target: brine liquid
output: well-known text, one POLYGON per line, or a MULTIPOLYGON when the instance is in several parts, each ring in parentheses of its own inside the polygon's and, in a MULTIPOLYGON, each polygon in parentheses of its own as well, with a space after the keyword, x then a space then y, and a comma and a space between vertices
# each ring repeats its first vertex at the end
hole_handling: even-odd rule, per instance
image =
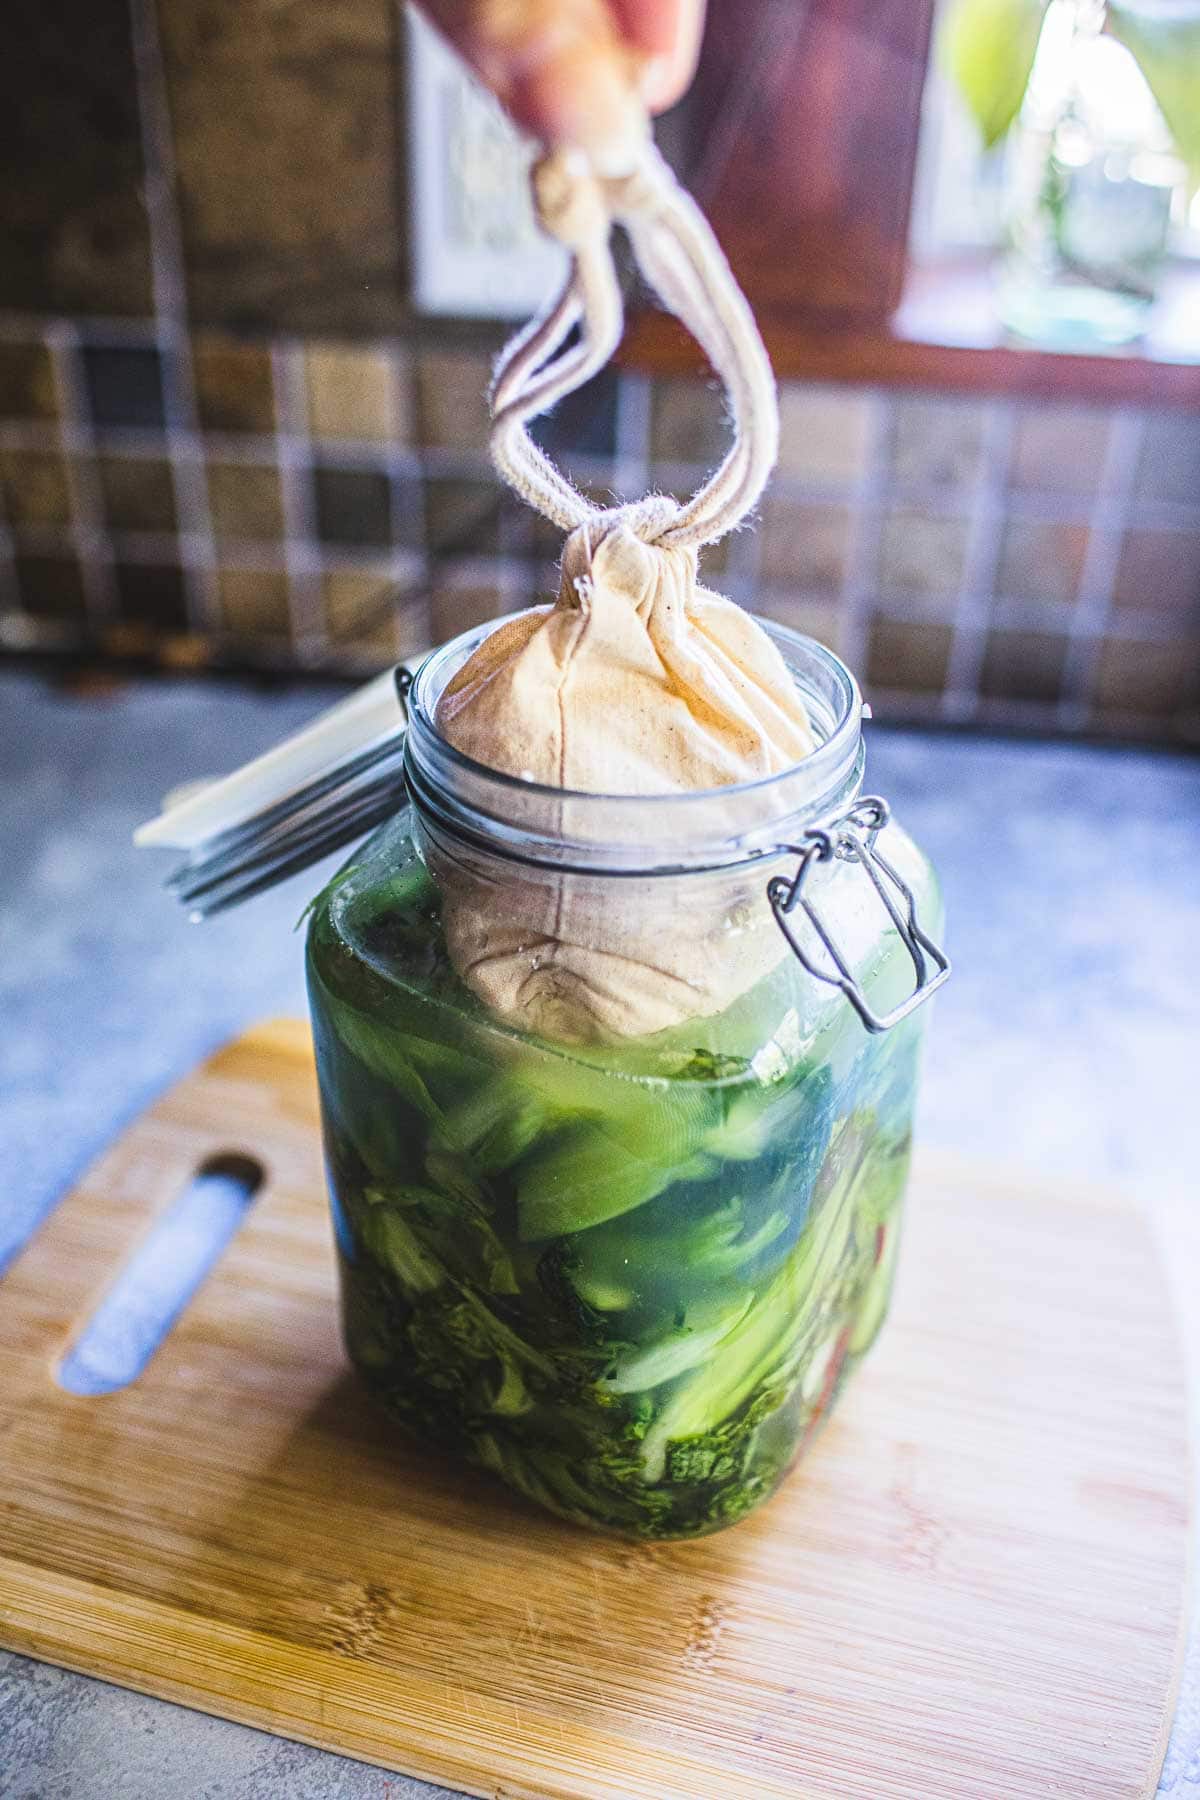
POLYGON ((907 1162, 919 1027, 912 1022, 872 1039, 836 996, 823 1030, 812 1030, 811 980, 791 960, 726 1014, 621 1048, 580 1050, 536 1041, 492 1022, 453 975, 441 940, 436 892, 415 852, 397 856, 394 837, 387 856, 370 857, 334 882, 315 906, 309 937, 309 979, 348 1349, 356 1368, 393 1414, 422 1439, 490 1469, 530 1498, 576 1521, 643 1538, 690 1536, 732 1523, 773 1490, 874 1338, 887 1307, 907 1162))

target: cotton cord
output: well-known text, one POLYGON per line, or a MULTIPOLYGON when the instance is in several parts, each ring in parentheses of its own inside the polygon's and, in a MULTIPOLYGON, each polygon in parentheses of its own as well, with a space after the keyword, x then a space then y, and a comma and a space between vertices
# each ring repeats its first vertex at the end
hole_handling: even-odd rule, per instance
POLYGON ((616 177, 599 174, 579 152, 558 149, 540 160, 533 172, 534 199, 540 222, 572 253, 569 273, 559 297, 511 341, 500 358, 492 388, 491 456, 503 478, 524 500, 569 533, 584 525, 608 528, 619 520, 645 541, 688 548, 716 541, 738 525, 761 497, 778 452, 778 402, 772 369, 752 314, 708 222, 649 141, 631 172, 616 177), (526 425, 597 374, 612 358, 623 334, 623 305, 610 243, 615 223, 625 229, 641 272, 663 303, 690 330, 723 383, 732 420, 733 444, 721 464, 692 498, 683 503, 655 494, 622 509, 598 508, 578 491, 529 436, 526 425), (562 348, 577 325, 578 341, 562 348))

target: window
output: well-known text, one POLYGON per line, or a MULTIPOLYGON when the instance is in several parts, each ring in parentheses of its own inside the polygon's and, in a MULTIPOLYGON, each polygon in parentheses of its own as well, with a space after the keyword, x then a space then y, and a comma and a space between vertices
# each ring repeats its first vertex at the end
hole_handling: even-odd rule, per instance
MULTIPOLYGON (((985 151, 964 103, 932 57, 924 93, 909 245, 915 260, 927 263, 943 256, 1000 248, 1005 236, 1005 190, 1012 145, 985 151)), ((1091 104, 1110 121, 1118 121, 1133 143, 1147 145, 1142 158, 1159 166, 1146 173, 1174 181, 1177 167, 1168 131, 1142 74, 1128 51, 1112 37, 1103 37, 1090 47, 1085 66, 1073 69, 1091 104)), ((1071 73, 1068 10, 1057 0, 1052 0, 1042 33, 1025 106, 1026 118, 1052 119, 1057 99, 1071 73)), ((1174 201, 1172 251, 1182 258, 1200 258, 1200 191, 1193 198, 1189 212, 1181 189, 1174 201)))
MULTIPOLYGON (((668 125, 672 157, 707 209, 760 321, 778 372, 789 376, 1013 392, 1059 393, 1111 401, 1200 403, 1200 206, 1175 221, 1174 258, 1143 336, 1125 347, 1036 349, 1007 335, 992 273, 1005 238, 1008 149, 986 156, 962 107, 931 63, 935 0, 711 0, 697 83, 668 125)), ((1166 160, 1170 147, 1136 63, 1112 38, 1096 44, 1089 103, 1125 123, 1149 118, 1152 140, 1143 155, 1166 160)), ((698 359, 671 321, 646 313, 634 330, 629 358, 653 369, 692 370, 698 359)), ((1066 7, 1055 0, 1046 21, 1028 105, 1041 107, 1066 74, 1066 7)))

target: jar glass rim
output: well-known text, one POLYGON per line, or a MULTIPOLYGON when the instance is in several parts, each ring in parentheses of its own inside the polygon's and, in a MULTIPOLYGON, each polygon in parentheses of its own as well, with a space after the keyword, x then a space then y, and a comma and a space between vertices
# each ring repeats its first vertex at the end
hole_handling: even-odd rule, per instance
POLYGON ((661 844, 668 862, 707 866, 738 860, 779 845, 781 832, 791 823, 821 817, 861 786, 863 701, 857 681, 843 660, 818 641, 767 619, 757 620, 783 655, 809 709, 818 745, 809 756, 783 770, 747 782, 681 792, 630 795, 551 787, 483 765, 452 746, 436 727, 436 708, 445 686, 476 648, 503 620, 474 627, 423 658, 409 688, 406 763, 413 798, 422 812, 431 812, 450 828, 485 825, 488 837, 557 838, 575 848, 628 854, 644 866, 647 846, 661 844), (553 828, 569 810, 570 832, 553 828), (712 854, 726 846, 730 855, 712 854))

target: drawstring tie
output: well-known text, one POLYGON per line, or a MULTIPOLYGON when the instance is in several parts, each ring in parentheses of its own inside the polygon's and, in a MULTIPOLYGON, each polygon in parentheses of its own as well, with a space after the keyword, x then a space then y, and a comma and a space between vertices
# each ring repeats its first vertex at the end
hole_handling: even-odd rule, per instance
POLYGON ((560 149, 545 155, 533 168, 534 201, 542 227, 570 250, 570 270, 558 298, 512 339, 501 355, 492 386, 491 456, 504 481, 529 504, 569 533, 587 527, 586 541, 595 542, 619 524, 647 543, 691 549, 716 541, 739 525, 756 504, 775 464, 778 446, 778 406, 773 373, 753 316, 707 221, 652 144, 647 144, 632 172, 616 177, 597 174, 580 152, 560 149), (734 439, 722 463, 689 501, 654 494, 621 508, 600 508, 581 494, 529 436, 526 425, 597 374, 613 358, 624 328, 623 302, 611 248, 612 229, 624 228, 643 277, 701 346, 724 386, 734 439))

